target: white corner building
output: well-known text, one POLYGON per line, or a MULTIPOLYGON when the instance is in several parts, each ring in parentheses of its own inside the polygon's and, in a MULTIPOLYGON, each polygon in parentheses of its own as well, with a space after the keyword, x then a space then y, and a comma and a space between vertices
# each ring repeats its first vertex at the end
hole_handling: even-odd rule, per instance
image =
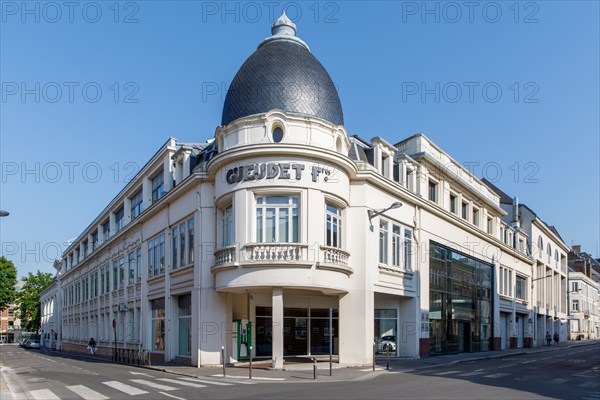
POLYGON ((262 42, 233 78, 214 138, 203 143, 183 143, 170 137, 127 186, 99 214, 64 253, 57 282, 43 293, 44 333, 56 332, 56 346, 62 350, 84 352, 90 336, 97 340, 100 354, 110 354, 112 348, 147 349, 155 360, 200 366, 243 361, 250 357, 271 360, 274 368, 281 368, 287 357, 327 355, 331 350, 343 365, 371 364, 373 353, 409 358, 540 345, 541 331, 558 329, 566 340, 560 320, 566 321, 566 247, 558 235, 533 216, 519 226, 505 221, 512 218, 495 190, 475 177, 422 133, 393 144, 378 136, 368 141, 349 134, 344 126, 342 106, 330 76, 296 33, 296 26, 284 15, 272 26, 272 35, 262 42), (549 258, 532 251, 538 237, 553 247, 549 258))

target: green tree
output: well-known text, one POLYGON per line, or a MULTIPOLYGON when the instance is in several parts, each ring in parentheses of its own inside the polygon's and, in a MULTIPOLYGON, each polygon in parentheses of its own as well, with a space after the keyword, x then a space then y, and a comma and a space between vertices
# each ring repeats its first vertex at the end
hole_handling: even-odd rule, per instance
POLYGON ((21 327, 27 331, 38 332, 41 326, 41 312, 40 295, 43 290, 53 282, 53 278, 52 274, 38 271, 35 275, 30 272, 28 276, 23 278, 24 283, 21 289, 17 294, 17 303, 19 311, 19 316, 21 320, 21 327))
POLYGON ((15 301, 16 293, 15 286, 17 282, 17 270, 13 263, 3 256, 0 259, 0 311, 4 310, 15 301))

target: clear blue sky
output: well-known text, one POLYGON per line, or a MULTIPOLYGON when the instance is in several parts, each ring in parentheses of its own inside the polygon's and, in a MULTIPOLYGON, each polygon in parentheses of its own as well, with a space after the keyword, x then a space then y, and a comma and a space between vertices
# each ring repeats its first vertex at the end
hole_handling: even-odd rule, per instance
POLYGON ((66 240, 75 238, 120 190, 126 182, 170 136, 183 141, 203 141, 212 137, 220 121, 225 90, 240 66, 270 32, 270 25, 285 7, 298 26, 298 34, 328 70, 339 90, 348 132, 366 138, 381 136, 393 143, 423 131, 456 160, 471 166, 477 177, 486 177, 510 195, 516 195, 546 222, 557 227, 567 245, 581 244, 584 250, 599 256, 600 205, 599 82, 599 3, 595 1, 472 2, 376 2, 347 1, 337 2, 210 2, 190 1, 74 2, 72 7, 61 2, 1 1, 0 46, 2 92, 0 121, 2 174, 0 208, 12 214, 0 220, 2 253, 14 260, 20 276, 34 270, 52 271, 51 262, 66 240))

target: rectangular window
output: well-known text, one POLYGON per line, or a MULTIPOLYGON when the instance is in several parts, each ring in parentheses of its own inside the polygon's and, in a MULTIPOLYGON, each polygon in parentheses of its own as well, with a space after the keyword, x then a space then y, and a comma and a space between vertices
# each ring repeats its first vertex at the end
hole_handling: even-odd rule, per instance
POLYGON ((579 287, 579 282, 571 282, 571 291, 574 292, 578 292, 580 290, 579 287))
POLYGON ((234 238, 233 225, 234 222, 232 205, 228 205, 223 211, 222 224, 222 247, 227 247, 233 245, 234 238))
POLYGON ((132 220, 139 216, 141 213, 143 209, 143 195, 142 190, 139 190, 131 199, 131 218, 132 220))
POLYGON ((14 317, 14 309, 10 308, 8 310, 8 317, 14 317))
POLYGON ((152 351, 163 352, 165 348, 165 309, 164 298, 160 299, 150 301, 151 303, 152 333, 151 331, 152 339, 151 345, 152 347, 152 351))
POLYGON ((493 222, 492 218, 488 218, 487 221, 487 232, 488 234, 492 234, 493 232, 493 222))
POLYGON ((124 225, 124 209, 125 208, 121 207, 115 212, 115 225, 116 231, 118 231, 122 229, 124 225))
POLYGON ((179 228, 180 236, 180 267, 184 267, 186 264, 185 256, 186 254, 186 242, 185 238, 186 232, 186 227, 185 223, 182 223, 179 228))
POLYGON ((401 227, 397 225, 393 225, 392 234, 392 264, 397 267, 401 267, 401 227))
POLYGON ((386 221, 380 220, 379 243, 379 262, 383 264, 387 264, 388 260, 388 224, 386 221))
POLYGON ((477 226, 479 226, 479 211, 477 208, 473 207, 472 218, 472 223, 477 226))
POLYGON ((103 240, 105 241, 109 239, 110 235, 110 221, 107 220, 106 222, 102 224, 103 240))
POLYGON ((118 289, 118 260, 114 260, 116 261, 113 261, 113 291, 118 289))
POLYGON ((154 275, 154 239, 152 239, 148 241, 148 277, 153 277, 154 275))
POLYGON ((188 220, 187 224, 188 230, 188 264, 192 264, 194 261, 194 219, 192 218, 193 219, 188 220))
POLYGON ((136 250, 136 281, 139 282, 141 281, 142 275, 141 271, 142 263, 141 251, 141 247, 136 250))
POLYGON ((163 233, 148 242, 148 269, 149 277, 156 276, 164 273, 165 234, 163 233))
POLYGON ((82 259, 85 259, 87 257, 88 251, 88 242, 86 239, 82 244, 82 259))
POLYGON ((164 179, 163 172, 162 170, 153 178, 152 179, 152 203, 156 202, 157 201, 165 194, 164 189, 164 179))
POLYGON ((450 194, 450 212, 456 214, 457 212, 457 202, 458 200, 456 195, 450 194))
POLYGON ((95 251, 97 249, 98 245, 98 232, 97 230, 93 233, 92 234, 92 244, 91 251, 95 251))
POLYGON ((110 291, 110 266, 107 266, 105 270, 105 293, 109 293, 110 291))
POLYGON ((128 255, 128 284, 130 285, 134 283, 135 283, 135 270, 136 272, 135 263, 135 252, 130 252, 128 255))
POLYGON ((516 274, 515 287, 515 297, 518 299, 523 300, 527 300, 527 278, 517 275, 516 274))
POLYGON ((299 230, 298 219, 299 211, 298 196, 259 196, 257 199, 257 242, 270 243, 299 243, 299 230))
POLYGON ((103 294, 104 294, 105 290, 105 280, 104 269, 103 267, 100 271, 100 293, 103 294))
POLYGON ((437 203, 437 191, 438 185, 437 183, 430 180, 429 181, 428 186, 429 200, 437 203))
POLYGON ((341 248, 342 246, 341 235, 342 231, 342 227, 341 210, 337 207, 327 204, 326 205, 325 216, 326 222, 325 226, 326 244, 327 246, 341 248))
POLYGON ((461 209, 461 215, 463 219, 467 220, 468 218, 468 203, 464 202, 462 202, 461 209))
POLYGON ((572 306, 571 310, 574 312, 579 312, 579 300, 572 300, 572 306))
POLYGON ((124 257, 121 257, 119 260, 119 287, 122 288, 124 287, 125 278, 124 257))
POLYGON ((413 233, 411 229, 406 228, 404 231, 404 268, 408 271, 412 271, 413 267, 412 266, 412 255, 414 251, 413 246, 414 246, 413 241, 413 233))
POLYGON ((172 257, 171 263, 172 265, 172 269, 174 269, 178 268, 178 237, 179 239, 178 230, 178 226, 175 226, 175 228, 171 230, 171 243, 172 249, 171 253, 172 257))

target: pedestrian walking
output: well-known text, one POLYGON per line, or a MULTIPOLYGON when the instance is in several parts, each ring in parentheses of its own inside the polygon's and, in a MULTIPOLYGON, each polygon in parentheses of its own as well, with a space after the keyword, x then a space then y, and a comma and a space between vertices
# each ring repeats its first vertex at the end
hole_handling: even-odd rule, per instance
POLYGON ((88 343, 87 349, 89 350, 91 355, 95 355, 96 349, 96 342, 93 337, 91 337, 88 343))
POLYGON ((550 335, 548 331, 547 331, 545 339, 546 339, 546 346, 550 346, 552 341, 551 335, 550 335))
POLYGON ((559 342, 559 336, 557 332, 558 331, 555 331, 554 336, 553 338, 556 345, 558 346, 559 342))

